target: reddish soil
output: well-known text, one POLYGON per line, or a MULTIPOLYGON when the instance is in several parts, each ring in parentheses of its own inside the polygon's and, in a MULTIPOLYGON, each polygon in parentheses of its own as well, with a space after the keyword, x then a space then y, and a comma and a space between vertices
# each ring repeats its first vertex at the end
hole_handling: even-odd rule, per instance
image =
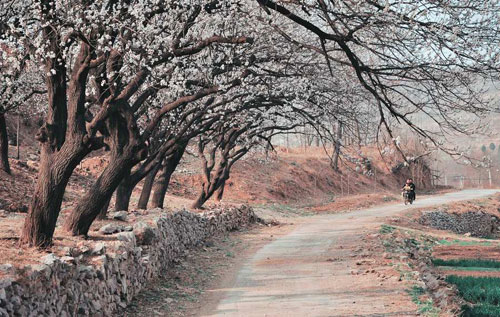
POLYGON ((445 206, 444 211, 451 212, 459 214, 471 211, 480 211, 488 213, 492 215, 500 218, 500 193, 493 196, 484 199, 461 202, 452 203, 445 206))
POLYGON ((443 259, 447 260, 452 259, 483 259, 498 260, 500 257, 500 246, 497 242, 497 245, 493 246, 474 245, 468 246, 462 246, 456 245, 446 246, 446 245, 434 247, 432 255, 435 258, 443 259))
POLYGON ((443 274, 446 275, 468 276, 479 277, 500 277, 500 272, 498 271, 473 271, 463 270, 445 269, 439 268, 438 271, 443 274))
MULTIPOLYGON (((361 171, 355 172, 356 165, 347 161, 341 161, 340 166, 341 172, 335 172, 330 165, 330 161, 324 153, 322 148, 315 148, 287 150, 279 148, 277 153, 266 158, 263 154, 256 154, 252 157, 243 159, 234 166, 225 193, 226 201, 245 202, 256 204, 279 203, 310 207, 321 205, 331 210, 350 209, 350 205, 356 205, 355 210, 372 204, 371 200, 379 204, 390 192, 395 192, 399 186, 397 179, 390 172, 388 167, 392 162, 373 164, 377 169, 375 173, 377 177, 364 175, 361 171), (370 199, 360 195, 370 194, 370 199)), ((188 155, 179 168, 179 172, 174 174, 170 192, 175 195, 191 198, 195 198, 202 181, 197 173, 199 161, 194 157, 188 155)), ((372 162, 380 161, 380 156, 375 152, 373 157, 369 157, 372 162)), ((367 147, 366 152, 373 153, 373 149, 367 147)))

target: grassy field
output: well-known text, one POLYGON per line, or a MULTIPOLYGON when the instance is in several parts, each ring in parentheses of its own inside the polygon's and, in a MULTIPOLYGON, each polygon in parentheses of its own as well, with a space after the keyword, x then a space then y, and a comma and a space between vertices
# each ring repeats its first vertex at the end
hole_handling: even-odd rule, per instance
POLYGON ((472 305, 464 307, 462 316, 478 317, 489 316, 500 316, 500 278, 490 277, 482 277, 460 276, 451 275, 446 278, 447 283, 456 285, 460 295, 463 299, 472 304, 472 305))

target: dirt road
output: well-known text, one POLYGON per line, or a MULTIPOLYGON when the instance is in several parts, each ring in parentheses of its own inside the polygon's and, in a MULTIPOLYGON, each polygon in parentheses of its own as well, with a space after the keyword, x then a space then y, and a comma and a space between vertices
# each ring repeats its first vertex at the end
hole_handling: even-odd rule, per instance
POLYGON ((292 232, 269 243, 255 253, 241 268, 227 289, 212 290, 222 293, 220 301, 202 312, 202 316, 370 316, 416 316, 416 308, 405 291, 405 287, 395 280, 388 280, 381 283, 370 275, 352 275, 352 268, 356 268, 356 260, 353 256, 353 250, 360 246, 362 238, 368 233, 377 230, 385 218, 397 215, 410 209, 436 205, 462 200, 476 199, 495 193, 495 190, 467 190, 459 192, 431 197, 419 200, 412 206, 397 204, 348 213, 316 216, 312 217, 292 232))

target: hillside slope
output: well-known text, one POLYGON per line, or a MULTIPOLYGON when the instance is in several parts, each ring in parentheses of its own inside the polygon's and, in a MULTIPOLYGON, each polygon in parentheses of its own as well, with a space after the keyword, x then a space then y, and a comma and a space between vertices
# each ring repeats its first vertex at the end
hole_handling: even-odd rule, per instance
MULTIPOLYGON (((362 207, 367 205, 358 201, 362 195, 370 194, 369 200, 386 200, 388 195, 398 194, 401 181, 407 176, 401 173, 393 174, 392 167, 399 164, 395 158, 387 157, 382 160, 376 149, 368 147, 363 149, 346 153, 339 165, 339 171, 334 171, 330 165, 330 161, 321 148, 289 149, 278 148, 277 152, 266 157, 263 153, 254 153, 235 164, 226 187, 223 201, 227 202, 261 204, 285 204, 303 207, 322 206, 318 210, 349 208, 340 202, 350 197, 362 207)), ((11 159, 13 175, 0 174, 0 209, 6 209, 11 212, 26 211, 36 179, 37 163, 33 158, 34 154, 22 156, 20 160, 11 159)), ((199 159, 191 154, 186 154, 177 170, 174 174, 167 195, 167 207, 189 206, 191 200, 195 198, 201 186, 201 178, 199 174, 199 159)), ((70 181, 63 205, 63 212, 68 212, 105 167, 107 160, 107 152, 99 152, 84 160, 76 169, 70 181)), ((135 190, 131 202, 131 208, 134 208, 142 187, 141 182, 135 190)), ((23 149, 22 153, 34 153, 33 148, 23 149)))

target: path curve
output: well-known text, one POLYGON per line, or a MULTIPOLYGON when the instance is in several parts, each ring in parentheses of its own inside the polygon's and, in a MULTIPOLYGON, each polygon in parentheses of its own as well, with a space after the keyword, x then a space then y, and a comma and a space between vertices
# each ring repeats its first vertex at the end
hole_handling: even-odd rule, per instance
POLYGON ((226 290, 214 311, 203 316, 228 316, 232 317, 267 316, 415 316, 415 308, 408 305, 396 305, 399 297, 407 301, 404 289, 367 288, 367 277, 363 275, 350 275, 353 260, 350 249, 342 246, 355 244, 368 232, 376 230, 386 217, 395 216, 411 209, 433 206, 457 201, 475 199, 494 194, 497 190, 465 190, 422 199, 411 206, 396 204, 347 213, 314 216, 287 235, 277 239, 258 250, 240 270, 232 287, 226 290))

